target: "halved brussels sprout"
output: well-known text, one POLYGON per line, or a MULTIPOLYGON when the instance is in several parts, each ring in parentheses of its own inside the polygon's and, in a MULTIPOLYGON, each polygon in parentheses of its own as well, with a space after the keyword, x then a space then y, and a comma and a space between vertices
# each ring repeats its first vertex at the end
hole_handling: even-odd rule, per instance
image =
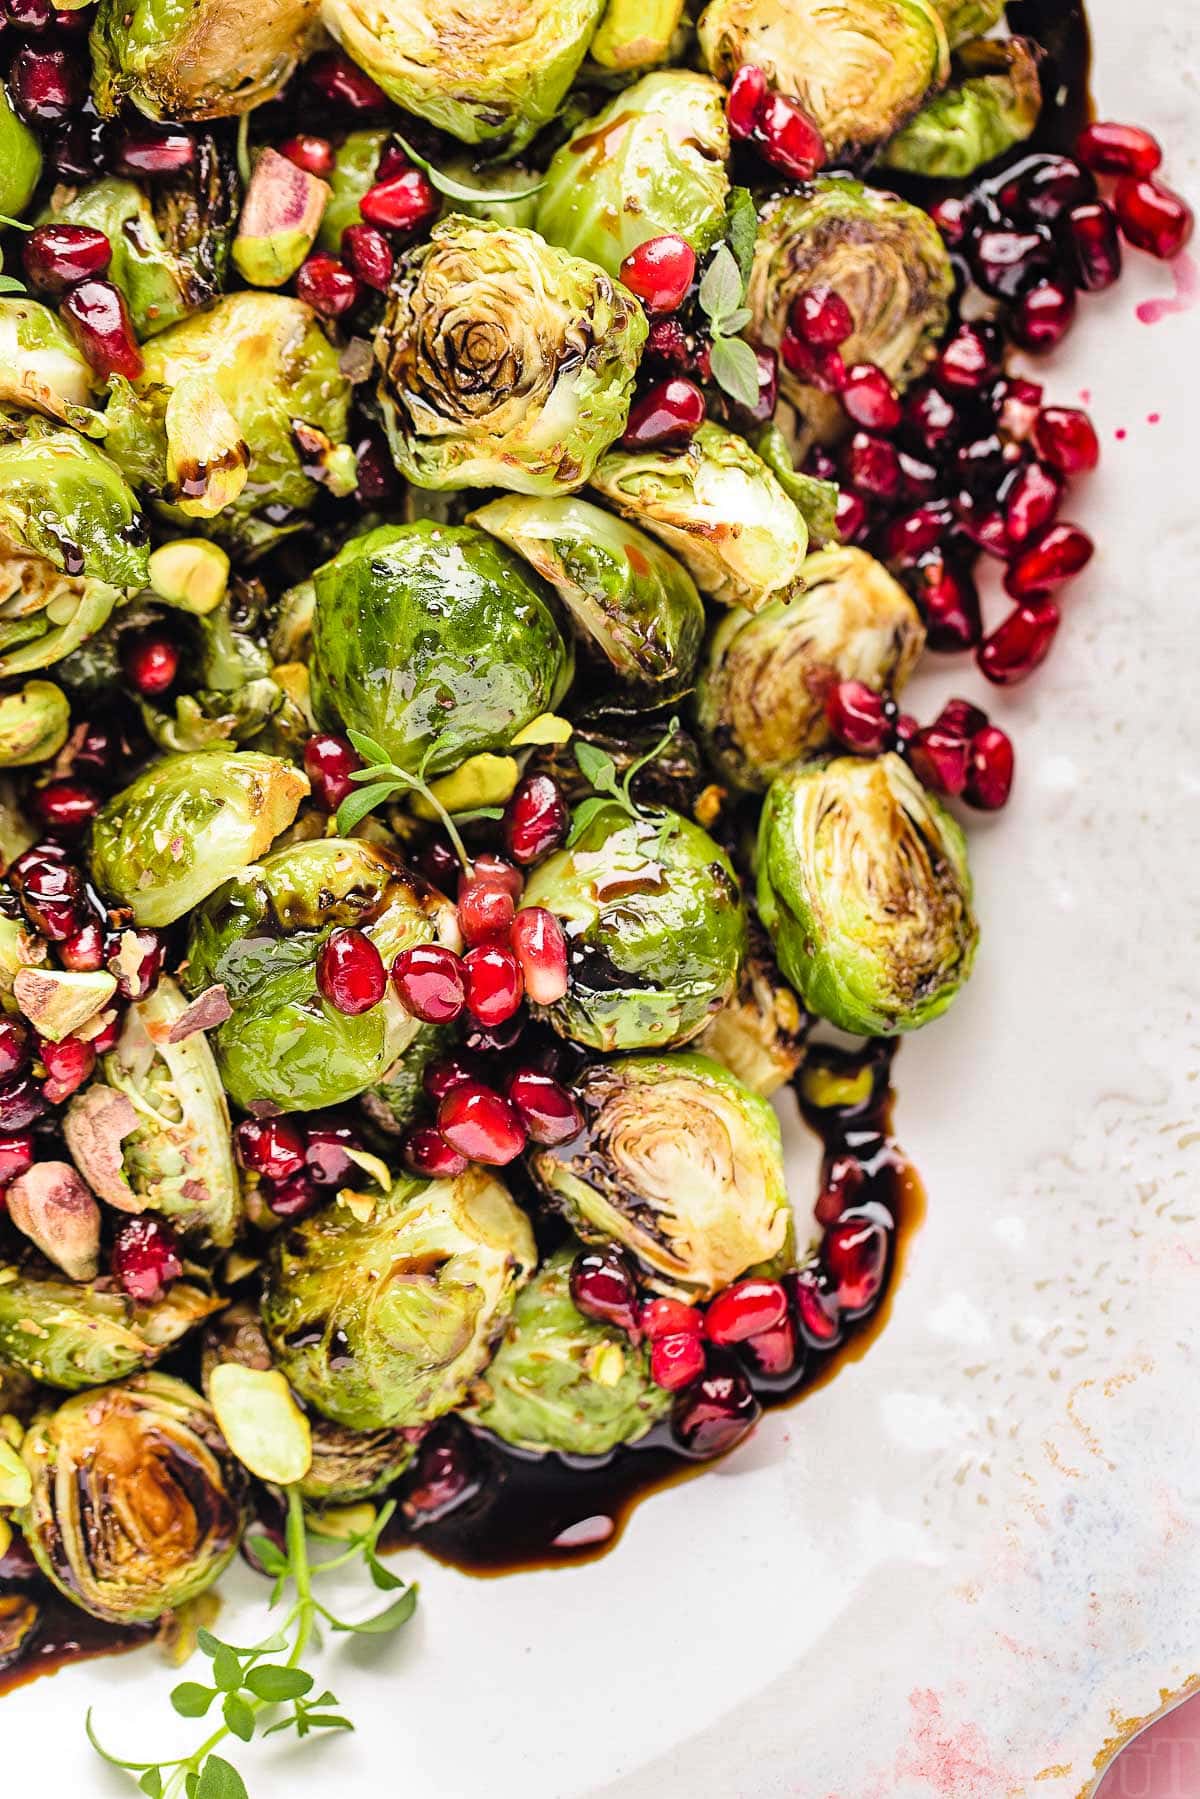
POLYGON ((317 569, 311 674, 315 710, 327 724, 346 723, 374 737, 400 768, 440 775, 480 751, 507 749, 514 735, 542 713, 554 710, 569 688, 573 663, 555 619, 552 594, 518 557, 482 530, 419 520, 407 525, 384 526, 350 539, 333 559, 317 569))
POLYGON ((148 574, 147 532, 136 498, 116 462, 74 430, 29 427, 25 435, 0 444, 0 550, 43 557, 66 576, 84 576, 115 589, 136 589, 145 585, 148 574))
POLYGON ((224 1303, 191 1282, 174 1281, 162 1299, 149 1304, 136 1303, 104 1281, 81 1284, 62 1279, 39 1279, 6 1268, 0 1281, 0 1360, 8 1360, 47 1386, 73 1391, 117 1380, 153 1365, 165 1352, 224 1303))
POLYGON ((55 1410, 41 1412, 25 1436, 22 1453, 32 1480, 32 1497, 18 1518, 26 1541, 46 1577, 75 1604, 97 1617, 121 1624, 153 1620, 209 1588, 235 1554, 246 1520, 246 1477, 226 1446, 209 1403, 183 1381, 155 1372, 67 1400, 55 1410))
POLYGON ((924 628, 914 602, 885 568, 866 552, 850 546, 824 550, 808 558, 803 567, 804 591, 792 599, 775 601, 753 617, 736 611, 722 620, 711 637, 697 688, 697 717, 709 755, 726 780, 747 791, 764 791, 776 775, 833 742, 824 711, 829 687, 841 680, 860 680, 877 691, 900 692, 924 646, 924 628))
POLYGON ((56 314, 49 307, 25 296, 0 295, 0 415, 10 407, 35 412, 94 435, 100 417, 91 407, 95 383, 93 372, 56 314))
POLYGON ((65 575, 45 556, 12 550, 0 529, 0 678, 14 677, 50 666, 69 656, 102 629, 122 597, 118 589, 103 581, 65 575))
POLYGON ((780 1128, 773 1110, 726 1069, 703 1055, 630 1056, 588 1067, 573 1085, 585 1117, 584 1135, 559 1149, 536 1149, 529 1160, 533 1176, 587 1242, 617 1241, 632 1252, 655 1291, 690 1300, 705 1300, 753 1268, 780 1272, 792 1263, 793 1227, 786 1187, 780 1128))
POLYGON ((337 1203, 277 1237, 263 1298, 263 1323, 275 1360, 299 1395, 327 1417, 356 1431, 422 1425, 461 1403, 507 1324, 517 1290, 537 1265, 530 1224, 500 1181, 489 1172, 473 1165, 453 1180, 400 1179, 365 1222, 337 1203))
POLYGON ((805 1041, 810 1023, 797 998, 780 973, 768 937, 757 920, 752 917, 748 950, 736 995, 716 1015, 694 1043, 694 1048, 730 1070, 751 1092, 766 1099, 790 1081, 805 1057, 805 1041))
POLYGON ((697 824, 667 810, 634 817, 613 802, 595 810, 569 847, 555 853, 533 870, 522 903, 546 908, 560 917, 568 938, 569 989, 564 998, 542 1012, 559 1034, 598 1050, 665 1048, 688 1041, 734 992, 746 941, 746 917, 736 877, 725 853, 697 824))
POLYGON ((195 120, 235 115, 258 107, 278 93, 296 66, 307 35, 316 22, 320 0, 274 0, 265 5, 249 0, 101 0, 90 31, 94 96, 101 114, 112 115, 127 99, 152 118, 195 120))
POLYGON ((92 875, 105 895, 131 909, 138 924, 161 928, 186 914, 232 875, 260 857, 291 822, 309 786, 304 775, 285 761, 252 751, 211 750, 159 758, 128 787, 109 799, 93 825, 90 858, 92 875))
POLYGON ((604 5, 604 0, 325 0, 322 18, 329 31, 399 106, 468 143, 483 143, 513 151, 522 148, 555 115, 576 74, 604 5))
POLYGON ((585 121, 552 159, 538 200, 537 228, 545 238, 617 275, 624 257, 646 240, 670 232, 684 237, 701 256, 725 233, 729 143, 723 92, 717 83, 697 72, 676 69, 653 73, 622 89, 597 116, 585 121))
POLYGON ((964 78, 931 101, 886 145, 881 161, 889 168, 938 179, 962 179, 1028 138, 1036 128, 1041 108, 1041 87, 1038 73, 1039 53, 1030 41, 1019 38, 983 39, 963 45, 955 61, 964 78))
POLYGON ((712 599, 756 612, 774 596, 786 597, 796 587, 808 543, 805 521, 770 469, 739 436, 707 421, 684 450, 611 451, 600 463, 590 483, 620 514, 637 522, 674 552, 689 570, 701 591, 712 599))
POLYGON ((704 608, 688 570, 644 533, 581 498, 539 498, 502 497, 471 515, 471 519, 522 555, 555 589, 582 636, 622 681, 642 690, 650 704, 679 694, 690 682, 704 634, 704 608))
POLYGON ((944 1012, 970 972, 978 939, 964 834, 949 812, 927 791, 900 756, 891 753, 876 758, 828 757, 779 778, 769 790, 762 813, 758 843, 758 907, 783 970, 807 1008, 851 1033, 880 1036, 917 1028, 944 1012))
POLYGON ((624 1332, 582 1315, 570 1295, 570 1271, 579 1245, 573 1242, 556 1251, 519 1293, 508 1329, 489 1366, 476 1385, 465 1418, 520 1449, 583 1456, 599 1456, 642 1437, 670 1407, 671 1395, 651 1381, 646 1346, 634 1344, 624 1332))
POLYGON ((7 768, 37 764, 55 756, 65 743, 69 724, 69 705, 61 689, 51 682, 31 679, 19 690, 0 695, 0 767, 7 768))
POLYGON ((991 30, 1004 16, 1006 0, 932 0, 941 19, 948 38, 950 49, 954 50, 971 39, 981 37, 991 30))
POLYGON ((569 491, 586 483, 600 455, 623 431, 647 326, 638 301, 617 281, 530 231, 454 215, 438 223, 429 239, 408 252, 390 289, 388 309, 374 343, 381 374, 379 396, 394 460, 415 485, 437 489, 495 485, 527 494, 569 491))
POLYGON ((685 0, 607 0, 605 12, 589 50, 590 57, 603 68, 623 73, 640 70, 668 60, 677 33, 686 29, 684 22, 685 0))
POLYGON ((362 840, 335 838, 293 843, 226 883, 193 914, 185 975, 188 991, 195 995, 214 985, 224 986, 234 1013, 215 1028, 211 1041, 224 1084, 235 1103, 248 1109, 264 1104, 290 1112, 341 1104, 381 1079, 419 1030, 418 1021, 403 1007, 390 982, 380 1003, 355 1017, 341 1012, 318 995, 315 962, 331 931, 349 926, 365 932, 378 949, 387 968, 405 947, 439 938, 458 948, 456 913, 450 903, 418 880, 388 851, 362 840))
POLYGON ((10 218, 19 218, 35 192, 42 170, 42 158, 38 139, 13 108, 6 84, 0 80, 0 211, 10 218))
POLYGON ((710 0, 697 26, 704 61, 714 74, 727 81, 745 63, 761 67, 773 87, 796 98, 821 133, 829 160, 840 160, 889 138, 949 76, 949 52, 944 26, 931 0, 710 0))

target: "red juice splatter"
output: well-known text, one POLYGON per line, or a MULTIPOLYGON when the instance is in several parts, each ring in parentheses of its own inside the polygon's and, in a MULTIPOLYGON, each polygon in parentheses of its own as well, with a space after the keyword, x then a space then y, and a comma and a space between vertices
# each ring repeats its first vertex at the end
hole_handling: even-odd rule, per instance
POLYGON ((1169 316, 1189 311, 1200 298, 1200 267, 1190 255, 1182 253, 1168 264, 1175 286, 1175 295, 1168 297, 1160 297, 1140 302, 1135 309, 1137 319, 1146 325, 1154 324, 1169 316))

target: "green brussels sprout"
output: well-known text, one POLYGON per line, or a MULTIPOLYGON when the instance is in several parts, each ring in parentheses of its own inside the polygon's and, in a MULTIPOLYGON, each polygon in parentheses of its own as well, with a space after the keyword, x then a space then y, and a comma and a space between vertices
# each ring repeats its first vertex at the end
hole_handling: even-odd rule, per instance
POLYGON ((623 258, 645 241, 668 232, 683 236, 701 256, 725 234, 729 144, 723 92, 717 83, 697 72, 676 69, 653 73, 622 89, 598 115, 584 122, 552 159, 539 198, 536 227, 546 239, 618 276, 623 258))
MULTIPOLYGON (((45 559, 64 574, 106 584, 112 590, 141 588, 148 577, 148 553, 144 523, 135 496, 115 462, 77 432, 63 429, 29 430, 25 435, 0 444, 0 550, 27 552, 45 559)), ((8 646, 0 634, 0 652, 8 646)), ((119 595, 113 591, 109 609, 119 595)))
POLYGON ((521 1450, 583 1456, 606 1455, 620 1445, 637 1441, 670 1409, 671 1395, 650 1380, 648 1351, 618 1329, 583 1316, 570 1295, 570 1271, 579 1245, 573 1242, 557 1250, 520 1291, 507 1332, 477 1386, 464 1418, 521 1450))
POLYGON ((469 151, 439 159, 439 167, 442 175, 457 183, 474 197, 447 198, 443 209, 445 214, 456 213, 466 217, 535 231, 540 183, 538 174, 522 162, 486 163, 480 166, 469 151))
POLYGON ((371 938, 389 968, 402 949, 437 938, 458 948, 456 915, 449 902, 419 881, 388 851, 360 839, 296 842, 227 882, 193 916, 184 978, 193 996, 214 985, 224 986, 234 1013, 212 1033, 212 1044, 225 1087, 236 1104, 248 1110, 265 1102, 284 1111, 309 1110, 345 1102, 383 1078, 420 1029, 389 983, 381 1003, 354 1017, 341 1012, 318 995, 315 962, 331 931, 353 926, 371 938))
MULTIPOLYGON (((142 697, 138 703, 147 732, 156 746, 167 752, 206 749, 232 740, 241 746, 258 740, 273 720, 282 724, 288 701, 283 690, 272 677, 272 662, 261 641, 260 622, 264 608, 247 600, 255 592, 257 583, 239 583, 234 593, 221 599, 215 607, 195 618, 193 655, 185 658, 179 684, 187 690, 176 692, 169 710, 142 697)), ((194 547, 224 557, 218 546, 198 538, 194 547)), ((154 560, 164 553, 162 549, 152 554, 152 575, 154 560)), ((303 739, 311 734, 311 726, 305 725, 303 739)))
POLYGON ((923 650, 925 634, 918 610, 906 592, 879 562, 862 550, 850 546, 826 549, 808 558, 803 567, 804 589, 795 599, 775 600, 754 616, 739 612, 727 614, 711 637, 697 685, 697 718, 708 753, 725 780, 745 791, 763 791, 778 773, 827 747, 833 741, 825 715, 825 699, 831 686, 841 680, 860 680, 877 691, 899 693, 923 650))
POLYGON ((835 482, 819 478, 796 468, 786 436, 777 424, 771 422, 762 428, 754 439, 753 447, 799 510, 808 530, 810 545, 816 547, 841 541, 836 519, 839 489, 835 482))
POLYGON ((209 119, 244 113, 273 98, 292 74, 317 15, 320 0, 274 0, 268 5, 248 5, 245 0, 101 0, 90 31, 94 98, 102 115, 113 115, 127 99, 150 117, 184 120, 209 119))
POLYGON ((227 1447, 208 1402, 181 1380, 154 1372, 74 1398, 39 1414, 25 1437, 21 1453, 32 1480, 32 1497, 17 1517, 25 1538, 44 1575, 71 1601, 94 1616, 120 1624, 149 1622, 208 1589, 234 1556, 247 1518, 246 1474, 227 1447))
POLYGON ((55 312, 27 296, 0 296, 0 416, 10 409, 36 412, 95 436, 100 417, 91 407, 95 377, 55 312))
POLYGON ((448 1055, 458 1046, 459 1036, 456 1025, 423 1024, 397 1060, 362 1097, 362 1108, 376 1127, 388 1135, 400 1135, 430 1106, 423 1085, 424 1073, 434 1063, 448 1055))
POLYGON ((61 1278, 39 1279, 5 1268, 0 1279, 0 1361, 8 1360, 47 1386, 73 1391, 102 1385, 150 1367, 177 1342, 224 1303, 191 1282, 174 1281, 162 1299, 148 1304, 137 1303, 105 1282, 82 1284, 61 1278))
POLYGON ((69 658, 96 633, 101 631, 122 596, 105 582, 63 575, 47 557, 10 552, 0 531, 0 678, 18 677, 69 658))
POLYGON ((583 821, 577 812, 573 842, 538 865, 526 886, 523 904, 547 908, 562 920, 569 944, 569 989, 563 999, 539 1011, 561 1036, 602 1051, 669 1047, 689 1040, 735 990, 746 939, 746 917, 736 878, 724 851, 697 824, 667 810, 634 817, 613 802, 600 804, 583 821))
POLYGON ((767 935, 756 919, 751 919, 749 949, 742 968, 737 994, 717 1014, 694 1042, 694 1048, 731 1071, 752 1093, 767 1099, 791 1080, 803 1061, 809 1021, 796 996, 781 975, 767 935))
POLYGON ((278 293, 243 290, 223 296, 215 305, 160 332, 143 347, 144 368, 135 388, 120 382, 107 410, 107 449, 134 481, 155 491, 158 514, 179 526, 207 520, 215 536, 250 554, 263 551, 300 522, 320 491, 314 468, 336 494, 354 487, 353 454, 345 440, 351 384, 338 367, 338 355, 311 309, 301 301, 278 293))
POLYGON ((978 938, 964 836, 958 824, 898 755, 873 758, 833 756, 780 776, 769 790, 762 812, 758 842, 758 906, 783 972, 809 1010, 854 1034, 883 1035, 918 1028, 944 1012, 970 973, 978 938))
POLYGON ((334 150, 334 168, 326 178, 330 191, 317 237, 317 247, 333 255, 340 255, 342 234, 349 225, 363 223, 359 203, 375 181, 382 149, 391 140, 391 132, 381 129, 351 131, 334 150))
POLYGON ((32 678, 19 690, 0 695, 0 767, 26 766, 45 761, 56 755, 66 741, 69 722, 69 705, 61 689, 51 682, 32 678))
POLYGON ((622 515, 635 520, 676 554, 708 598, 754 612, 775 596, 785 597, 796 588, 808 544, 805 521, 770 469, 739 436, 707 421, 684 450, 613 451, 603 458, 592 479, 592 486, 622 515))
POLYGON ((341 720, 373 737, 401 769, 442 774, 480 751, 506 749, 515 734, 562 699, 571 681, 572 659, 556 622, 551 593, 520 559, 485 532, 468 526, 441 526, 422 519, 409 525, 384 526, 350 539, 333 559, 315 570, 316 601, 311 669, 314 707, 319 718, 331 726, 341 720))
POLYGON ((1001 40, 983 39, 964 45, 955 60, 964 78, 926 104, 885 147, 881 159, 888 168, 933 178, 963 179, 1032 135, 1042 109, 1037 48, 1026 39, 1010 38, 1001 40))
POLYGON ((327 1418, 358 1431, 424 1424, 461 1404, 507 1324, 518 1289, 536 1266, 536 1250, 528 1220, 493 1173, 473 1165, 457 1178, 430 1182, 402 1177, 365 1222, 338 1203, 276 1236, 261 1307, 264 1327, 275 1361, 300 1396, 327 1418))
POLYGON ((643 311, 628 290, 595 267, 527 230, 452 215, 436 225, 429 239, 407 253, 389 292, 388 308, 374 343, 380 370, 379 397, 393 457, 402 473, 417 486, 437 489, 495 485, 518 492, 550 494, 579 488, 588 480, 600 455, 623 431, 647 326, 643 311))
POLYGON ((92 876, 107 897, 130 908, 138 924, 159 928, 183 916, 232 876, 260 857, 292 820, 309 787, 303 773, 283 761, 252 751, 211 750, 163 757, 107 802, 93 825, 90 855, 92 876))
POLYGON ((556 113, 573 81, 604 6, 604 0, 459 0, 448 5, 444 0, 325 0, 322 17, 329 31, 399 106, 467 143, 483 143, 512 152, 523 148, 556 113))
POLYGON ((532 1175, 586 1242, 619 1242, 634 1255, 655 1291, 689 1300, 705 1300, 751 1269, 779 1273, 792 1264, 793 1227, 786 1187, 780 1127, 773 1110, 727 1070, 703 1055, 634 1056, 588 1066, 573 1085, 586 1121, 583 1135, 558 1149, 536 1149, 529 1159, 532 1175))
POLYGON ((796 98, 820 132, 831 162, 873 147, 892 135, 949 76, 949 52, 944 26, 931 0, 710 0, 697 24, 701 50, 709 70, 726 81, 745 63, 761 67, 774 87, 796 98))
POLYGON ((11 218, 19 218, 35 192, 41 174, 42 159, 38 138, 14 110, 6 84, 0 80, 0 212, 11 218))
POLYGON ((577 497, 545 499, 505 496, 471 515, 473 520, 519 553, 554 587, 585 642, 598 653, 622 681, 643 691, 649 703, 679 694, 690 681, 704 635, 704 607, 694 583, 684 567, 636 527, 577 497))
POLYGON ((954 50, 969 40, 984 36, 1004 17, 1006 0, 932 0, 947 34, 950 50, 954 50))
MULTIPOLYGON (((948 322, 954 277, 943 238, 927 213, 897 197, 846 178, 820 177, 800 191, 768 205, 761 222, 745 301, 754 316, 749 335, 765 347, 778 350, 795 296, 814 285, 829 286, 844 299, 854 319, 854 334, 840 347, 846 363, 875 362, 901 390, 921 373, 933 357, 948 322)), ((798 409, 811 434, 830 440, 844 429, 845 419, 836 397, 821 394, 780 363, 780 392, 798 409)))
POLYGON ((603 68, 621 73, 636 72, 667 60, 684 22, 685 0, 607 0, 604 16, 590 46, 589 57, 603 68))

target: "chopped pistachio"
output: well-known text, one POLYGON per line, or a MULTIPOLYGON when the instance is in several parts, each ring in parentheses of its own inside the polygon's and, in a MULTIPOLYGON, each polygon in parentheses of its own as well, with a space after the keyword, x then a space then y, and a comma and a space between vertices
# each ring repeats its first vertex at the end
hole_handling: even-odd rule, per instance
POLYGON ((22 968, 14 977, 13 992, 19 1009, 43 1037, 57 1043, 81 1027, 108 1002, 116 990, 116 978, 106 971, 76 973, 47 968, 22 968))

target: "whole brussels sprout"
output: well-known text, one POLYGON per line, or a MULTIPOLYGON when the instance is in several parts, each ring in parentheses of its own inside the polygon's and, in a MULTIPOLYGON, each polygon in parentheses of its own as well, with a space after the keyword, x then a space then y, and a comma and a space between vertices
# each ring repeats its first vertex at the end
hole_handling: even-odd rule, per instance
POLYGON ((185 915, 228 878, 260 857, 291 822, 309 787, 305 775, 284 761, 252 751, 213 750, 163 757, 107 802, 94 823, 90 849, 91 870, 98 887, 111 899, 130 908, 138 924, 159 928, 185 915))
POLYGON ((445 219, 404 258, 390 289, 387 312, 375 338, 375 354, 381 370, 379 397, 393 457, 402 473, 417 486, 439 489, 494 485, 529 494, 569 491, 586 483, 600 455, 623 431, 647 326, 643 311, 628 290, 595 267, 527 230, 456 216, 445 219))
POLYGON ((674 69, 650 74, 620 91, 598 115, 584 122, 552 159, 538 201, 537 228, 545 238, 617 275, 624 257, 646 240, 669 232, 684 237, 701 256, 725 234, 729 141, 722 89, 715 81, 692 71, 674 69))
POLYGON ((868 149, 890 137, 949 76, 949 52, 944 26, 931 0, 710 0, 697 25, 701 50, 708 67, 721 79, 729 80, 744 63, 761 67, 773 87, 795 97, 820 132, 830 161, 868 149))
POLYGON ((315 24, 320 0, 272 0, 268 6, 249 0, 101 0, 90 31, 94 97, 101 114, 113 115, 127 99, 152 118, 196 120, 240 114, 263 104, 278 93, 296 66, 310 28, 315 24))
POLYGON ((401 1178, 365 1222, 337 1203, 277 1237, 261 1306, 265 1332, 276 1362, 299 1395, 329 1419, 358 1431, 423 1425, 461 1403, 473 1379, 482 1371, 509 1319, 517 1290, 536 1266, 536 1250, 528 1220, 494 1174, 473 1165, 457 1178, 431 1182, 401 1178))
POLYGON ((145 585, 148 574, 147 534, 137 500, 116 463, 75 430, 31 428, 22 436, 0 444, 0 549, 42 557, 67 576, 85 576, 112 589, 136 589, 145 585))
POLYGON ((100 418, 90 406, 96 378, 56 313, 46 306, 26 296, 0 295, 0 416, 11 409, 36 412, 94 435, 100 418))
POLYGON ((809 557, 803 566, 804 590, 794 599, 775 600, 753 617, 737 611, 726 616, 713 632, 697 685, 697 716, 708 753, 726 781, 745 791, 763 791, 779 773, 833 742, 824 710, 829 687, 841 680, 860 680, 877 691, 899 693, 922 652, 925 635, 919 613, 907 593, 879 562, 862 550, 848 546, 825 550, 809 557))
POLYGON ((781 968, 809 1009, 850 1033, 879 1036, 917 1028, 944 1012, 970 972, 978 939, 964 836, 953 816, 925 789, 901 757, 891 753, 875 758, 833 756, 780 776, 768 792, 761 818, 757 851, 759 913, 773 940, 781 968))
POLYGON ((794 1229, 786 1189, 780 1127, 773 1110, 726 1069, 701 1054, 626 1057, 589 1066, 573 1085, 585 1118, 584 1135, 558 1149, 536 1149, 529 1160, 534 1178, 587 1242, 616 1241, 632 1252, 655 1291, 689 1300, 705 1300, 753 1268, 778 1272, 791 1265, 794 1229))
POLYGON ((1004 17, 1006 0, 932 0, 947 34, 950 49, 954 50, 969 40, 984 36, 1004 17))
POLYGON ((403 1007, 390 982, 380 1003, 360 1015, 346 1015, 318 995, 315 963, 331 931, 352 926, 368 935, 389 968, 402 949, 437 938, 458 948, 456 913, 450 903, 415 878, 390 852, 363 840, 330 838, 292 844, 227 882, 193 914, 185 978, 189 992, 197 995, 213 984, 224 986, 234 1012, 212 1032, 212 1044, 224 1085, 235 1103, 247 1110, 264 1103, 289 1112, 342 1104, 382 1078, 420 1029, 417 1020, 403 1007))
POLYGON ((473 1403, 462 1415, 515 1447, 533 1452, 555 1451, 574 1456, 599 1456, 642 1437, 670 1407, 671 1395, 650 1380, 648 1352, 618 1329, 583 1316, 570 1295, 570 1271, 580 1245, 572 1242, 556 1251, 519 1293, 507 1332, 473 1393, 473 1403))
POLYGON ((636 521, 673 551, 689 570, 701 591, 712 599, 754 612, 776 595, 785 597, 796 588, 807 547, 807 530, 803 518, 770 469, 739 436, 707 421, 684 450, 612 451, 600 461, 591 484, 620 514, 636 521))
POLYGON ((7 768, 37 764, 55 756, 65 743, 69 724, 69 705, 61 689, 51 682, 31 679, 19 690, 0 695, 0 767, 7 768))
POLYGON ((399 106, 466 142, 519 151, 554 116, 573 81, 604 6, 604 0, 375 0, 325 0, 322 17, 329 31, 399 106))
POLYGON ((148 1304, 136 1303, 104 1282, 83 1284, 60 1278, 42 1279, 8 1271, 0 1286, 0 1361, 8 1360, 47 1386, 73 1391, 117 1380, 153 1365, 178 1341, 224 1303, 188 1281, 174 1281, 162 1299, 148 1304))
POLYGON ((694 1043, 695 1049, 730 1070, 753 1093, 767 1099, 792 1079, 804 1058, 806 1037, 811 1022, 781 975, 767 935, 757 920, 752 918, 748 953, 744 962, 736 995, 719 1011, 694 1043))
POLYGON ((537 866, 525 889, 523 904, 547 908, 561 919, 568 938, 569 988, 563 999, 540 1011, 559 1034, 597 1050, 664 1048, 687 1041, 734 992, 746 940, 746 917, 734 871, 723 851, 697 824, 667 810, 633 817, 615 802, 598 805, 567 847, 537 866))
POLYGON ((11 218, 19 218, 35 192, 41 174, 42 160, 38 139, 14 110, 6 84, 0 80, 0 212, 11 218))
POLYGON ((505 496, 474 513, 471 519, 517 551, 554 587, 582 637, 622 681, 640 690, 650 704, 673 697, 689 685, 703 638, 705 621, 702 600, 687 570, 642 531, 578 497, 545 499, 505 496))
POLYGON ((124 1625, 153 1620, 208 1589, 233 1557, 246 1521, 247 1477, 225 1444, 209 1403, 182 1381, 156 1372, 80 1395, 38 1415, 24 1439, 22 1455, 32 1481, 32 1496, 18 1517, 25 1539, 44 1574, 67 1598, 94 1616, 124 1625))
POLYGON ((881 160, 889 168, 933 178, 962 179, 1029 137, 1036 127, 1042 106, 1037 47, 1021 38, 999 40, 983 39, 964 45, 955 60, 964 78, 926 104, 886 146, 881 160))
POLYGON ((519 558, 482 530, 422 521, 378 528, 350 539, 333 559, 317 569, 311 674, 316 715, 329 725, 342 721, 372 736, 402 769, 440 774, 480 751, 506 749, 516 733, 563 698, 571 681, 572 661, 554 615, 552 594, 519 558))

